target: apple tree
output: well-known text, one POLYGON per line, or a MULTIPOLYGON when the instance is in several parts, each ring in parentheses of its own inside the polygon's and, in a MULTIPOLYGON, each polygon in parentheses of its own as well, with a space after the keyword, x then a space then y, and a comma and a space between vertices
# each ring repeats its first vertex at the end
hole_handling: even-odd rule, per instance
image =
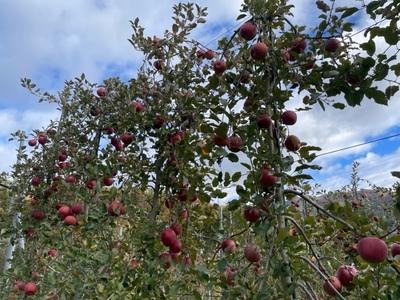
POLYGON ((1 296, 18 299, 24 294, 39 299, 203 299, 210 298, 247 299, 317 299, 330 295, 343 299, 395 299, 400 273, 395 251, 388 256, 388 244, 399 241, 395 223, 373 222, 368 213, 355 209, 350 200, 322 205, 309 196, 307 169, 320 169, 313 161, 319 148, 290 133, 297 120, 296 112, 287 108, 295 99, 303 97, 296 110, 310 110, 317 104, 327 111, 361 105, 364 99, 370 99, 380 105, 387 105, 399 88, 397 79, 400 68, 395 58, 398 51, 398 1, 353 1, 349 7, 338 6, 336 1, 316 1, 319 22, 314 29, 292 22, 292 2, 283 0, 244 1, 238 20, 242 23, 233 33, 219 40, 212 50, 190 38, 192 31, 205 22, 206 10, 193 3, 174 5, 172 28, 161 37, 146 37, 138 19, 130 22, 134 33, 129 41, 135 50, 143 54, 144 64, 138 69, 136 77, 124 82, 117 78, 106 79, 102 84, 92 83, 83 75, 65 83, 65 88, 56 95, 41 91, 27 78, 21 84, 43 101, 57 105, 61 115, 46 128, 35 130, 28 137, 16 132, 13 137, 29 140, 11 176, 18 179, 13 192, 18 199, 12 210, 24 214, 14 233, 25 238, 25 248, 17 248, 0 283, 1 296), (361 32, 354 32, 353 16, 358 15, 370 18, 373 24, 361 32), (230 200, 225 207, 216 204, 228 196, 230 200), (303 214, 300 206, 309 207, 309 213, 303 214))

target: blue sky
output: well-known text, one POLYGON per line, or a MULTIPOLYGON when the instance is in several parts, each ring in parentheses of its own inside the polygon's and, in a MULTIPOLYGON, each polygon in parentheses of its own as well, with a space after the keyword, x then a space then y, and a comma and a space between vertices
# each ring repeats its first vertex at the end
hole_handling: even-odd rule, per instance
MULTIPOLYGON (((0 131, 0 171, 10 171, 9 166, 15 162, 15 149, 18 145, 7 141, 12 131, 23 130, 29 133, 32 129, 46 126, 50 119, 57 119, 58 113, 53 105, 38 104, 37 99, 20 86, 20 77, 30 77, 41 89, 56 92, 62 88, 64 80, 71 79, 84 73, 90 81, 100 83, 108 77, 119 76, 124 80, 133 76, 142 59, 141 54, 136 52, 127 40, 132 33, 129 21, 138 17, 148 36, 162 36, 165 29, 171 27, 172 4, 178 1, 167 1, 151 0, 138 2, 127 0, 113 1, 102 0, 82 1, 78 0, 62 1, 43 0, 39 2, 28 0, 17 0, 3 2, 0 14, 0 119, 0 131)), ((387 107, 377 105, 366 99, 361 107, 349 108, 342 111, 331 109, 323 112, 317 107, 310 112, 299 112, 298 122, 290 131, 308 144, 321 146, 322 153, 380 138, 400 132, 399 121, 400 102, 396 96, 387 107)), ((399 137, 319 157, 316 161, 325 168, 321 171, 312 173, 317 182, 323 183, 325 189, 339 188, 349 182, 352 161, 356 160, 360 162, 360 176, 383 186, 391 185, 395 181, 389 172, 400 169, 399 137)), ((206 45, 241 21, 235 21, 241 4, 239 0, 230 1, 222 0, 208 1, 195 1, 201 6, 208 6, 208 14, 207 23, 194 31, 193 37, 206 45)), ((315 13, 308 10, 316 1, 302 0, 301 5, 294 9, 293 23, 304 22, 316 22, 315 13)), ((371 22, 358 13, 353 20, 357 22, 357 29, 365 28, 371 22)), ((293 109, 301 106, 301 98, 297 97, 289 103, 293 109)), ((337 6, 351 5, 347 1, 336 0, 337 6)), ((353 38, 362 39, 362 33, 353 38)), ((361 1, 353 1, 357 6, 361 1)), ((210 43, 209 48, 216 44, 210 43)))

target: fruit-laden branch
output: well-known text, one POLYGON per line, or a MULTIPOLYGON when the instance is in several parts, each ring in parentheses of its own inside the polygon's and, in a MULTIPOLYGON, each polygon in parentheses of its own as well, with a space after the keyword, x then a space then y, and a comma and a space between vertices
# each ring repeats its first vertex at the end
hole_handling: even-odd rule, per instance
POLYGON ((325 274, 319 270, 319 268, 307 258, 303 256, 297 256, 301 259, 310 265, 323 279, 330 287, 335 293, 338 298, 342 300, 346 300, 340 293, 340 292, 336 290, 336 289, 329 280, 325 274))
POLYGON ((379 237, 379 239, 383 239, 395 232, 400 229, 400 225, 397 225, 396 227, 385 234, 379 237))
POLYGON ((294 194, 300 197, 307 202, 319 210, 320 210, 330 217, 344 225, 350 230, 354 230, 354 227, 342 219, 334 215, 312 200, 304 195, 302 192, 300 192, 292 190, 286 190, 285 189, 284 194, 294 194))
POLYGON ((327 273, 321 263, 318 255, 315 251, 310 241, 306 235, 304 231, 300 225, 292 218, 288 216, 284 216, 285 219, 288 220, 294 224, 300 232, 301 234, 304 238, 306 242, 309 246, 313 255, 316 259, 318 263, 319 268, 323 270, 326 274, 327 273))
MULTIPOLYGON (((301 283, 297 283, 297 284, 305 293, 308 297, 309 298, 313 300, 315 299, 305 286, 301 283)), ((313 291, 313 294, 316 295, 315 291, 313 291)))

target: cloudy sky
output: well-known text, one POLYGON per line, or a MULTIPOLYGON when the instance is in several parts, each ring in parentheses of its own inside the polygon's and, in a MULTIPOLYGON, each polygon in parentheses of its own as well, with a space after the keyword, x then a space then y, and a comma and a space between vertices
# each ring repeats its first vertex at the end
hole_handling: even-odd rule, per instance
MULTIPOLYGON (((139 17, 141 25, 146 29, 145 34, 149 36, 162 36, 164 30, 171 27, 172 5, 178 1, 167 1, 153 0, 141 1, 121 0, 117 1, 97 0, 75 0, 65 1, 43 0, 39 1, 23 0, 3 1, 0 13, 0 121, 0 171, 11 171, 9 166, 15 163, 17 143, 8 141, 11 132, 22 129, 28 133, 33 129, 46 126, 50 119, 56 119, 58 114, 54 107, 45 103, 39 104, 36 97, 20 86, 20 78, 31 78, 41 89, 56 92, 62 88, 64 80, 71 79, 84 73, 91 82, 101 83, 103 79, 115 76, 119 76, 124 79, 134 76, 142 58, 132 47, 127 40, 132 33, 129 21, 139 17)), ((393 99, 388 107, 380 106, 366 99, 360 107, 341 110, 328 109, 324 112, 316 106, 312 112, 299 112, 298 123, 290 130, 308 144, 321 146, 323 153, 382 138, 399 133, 400 103, 399 99, 393 99)), ((394 170, 400 170, 400 150, 399 136, 366 145, 321 156, 316 162, 325 168, 321 171, 313 173, 314 179, 326 189, 336 189, 350 182, 351 163, 356 160, 361 163, 359 170, 361 177, 381 186, 390 186, 395 180, 389 173, 394 170)), ((227 32, 232 32, 239 23, 235 21, 242 1, 236 0, 217 0, 211 1, 195 1, 201 6, 207 6, 209 14, 205 25, 195 30, 193 37, 212 48, 217 37, 227 32)), ((315 1, 302 0, 300 5, 293 10, 295 15, 294 22, 308 20, 316 22, 315 13, 310 9, 315 1)), ((361 15, 357 15, 357 29, 366 27, 368 20, 361 15)), ((293 108, 299 107, 300 98, 292 101, 293 108)), ((345 3, 349 5, 348 1, 337 1, 338 5, 345 3)), ((355 5, 361 3, 354 0, 355 5)), ((362 35, 356 37, 361 39, 362 35)))

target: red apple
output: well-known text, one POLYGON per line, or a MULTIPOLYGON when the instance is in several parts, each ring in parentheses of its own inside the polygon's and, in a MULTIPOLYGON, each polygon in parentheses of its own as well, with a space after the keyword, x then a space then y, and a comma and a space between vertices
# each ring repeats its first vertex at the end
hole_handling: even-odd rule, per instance
POLYGON ((38 140, 39 144, 44 145, 46 142, 47 144, 47 138, 45 134, 41 134, 38 136, 38 140))
POLYGON ((233 285, 234 283, 234 278, 237 271, 230 267, 231 266, 226 266, 224 271, 221 274, 221 279, 225 284, 229 285, 233 285))
POLYGON ((130 268, 133 268, 131 269, 136 270, 138 267, 138 263, 136 259, 132 259, 129 264, 130 268))
POLYGON ((74 214, 77 215, 82 213, 83 209, 82 205, 78 203, 74 203, 71 207, 71 211, 73 215, 74 214))
POLYGON ((185 256, 183 259, 183 263, 186 265, 191 265, 192 264, 191 260, 189 256, 185 256))
POLYGON ((126 145, 131 144, 133 142, 133 138, 132 138, 131 134, 127 133, 123 133, 121 136, 121 141, 126 145))
POLYGON ((64 219, 68 216, 72 214, 70 207, 69 207, 65 205, 61 206, 58 210, 58 215, 64 219))
POLYGON ((38 145, 37 144, 37 140, 36 139, 32 139, 28 141, 28 145, 33 147, 34 146, 38 145))
POLYGON ((352 283, 353 278, 357 275, 358 272, 356 268, 352 266, 348 265, 343 265, 339 267, 337 271, 337 277, 343 286, 348 287, 350 287, 355 286, 352 283))
POLYGON ((32 212, 32 216, 36 219, 38 220, 42 220, 44 216, 44 215, 43 211, 39 210, 35 210, 32 212))
POLYGON ((357 200, 355 200, 355 199, 351 201, 352 206, 356 208, 356 206, 357 208, 359 204, 357 200))
POLYGON ((214 134, 213 140, 215 144, 216 145, 222 147, 226 146, 228 143, 228 137, 226 134, 225 138, 222 137, 216 134, 215 136, 214 134))
POLYGON ((196 53, 198 58, 202 58, 202 59, 206 58, 206 51, 205 51, 201 49, 198 49, 196 53))
POLYGON ((377 216, 373 216, 373 220, 376 222, 380 221, 379 220, 379 217, 377 216))
POLYGON ((260 187, 264 189, 268 189, 272 187, 276 184, 277 180, 277 177, 270 174, 271 172, 272 171, 268 168, 264 168, 261 170, 262 174, 261 177, 258 183, 260 187))
POLYGON ((315 61, 316 61, 314 56, 311 56, 307 58, 305 63, 303 64, 302 64, 305 69, 308 70, 312 69, 315 65, 315 61))
POLYGON ((188 213, 186 209, 182 209, 182 210, 179 215, 179 218, 182 219, 186 219, 188 217, 188 213))
POLYGON ((36 284, 32 282, 29 282, 25 284, 24 291, 26 295, 34 295, 36 293, 37 289, 37 288, 36 284))
POLYGON ((243 105, 243 107, 245 111, 249 111, 253 105, 254 104, 254 100, 252 99, 246 99, 243 105))
POLYGON ((257 126, 260 128, 267 128, 271 127, 272 123, 272 119, 271 118, 268 114, 266 114, 259 116, 257 119, 257 126))
POLYGON ((100 87, 97 91, 97 95, 100 97, 105 97, 106 95, 106 89, 101 87, 101 89, 100 87))
POLYGON ((246 220, 252 223, 253 223, 257 222, 260 218, 260 214, 259 210, 255 208, 250 208, 252 209, 248 209, 244 210, 244 216, 246 220))
POLYGON ((65 182, 70 183, 75 183, 77 180, 75 176, 73 175, 69 175, 69 176, 65 178, 65 182))
POLYGON ((64 224, 67 225, 75 225, 77 223, 77 219, 74 216, 70 215, 68 216, 66 216, 64 220, 64 224))
POLYGON ((161 234, 161 239, 162 243, 166 246, 170 246, 177 238, 175 231, 169 228, 165 229, 164 229, 161 234))
POLYGON ((112 137, 111 140, 111 144, 114 146, 118 146, 116 145, 120 144, 120 142, 119 138, 115 137, 112 137))
POLYGON ((210 49, 208 49, 205 53, 205 58, 209 60, 213 59, 216 55, 214 51, 210 49))
POLYGON ((88 181, 86 184, 86 187, 89 189, 94 189, 96 186, 96 180, 90 180, 92 181, 88 181))
POLYGON ((251 57, 255 60, 261 60, 265 59, 268 53, 268 48, 264 43, 260 42, 258 42, 251 47, 250 53, 251 57))
POLYGON ((292 43, 292 46, 290 50, 296 53, 301 53, 307 47, 307 43, 305 39, 301 37, 297 37, 292 43))
POLYGON ((114 201, 110 203, 107 209, 108 214, 112 216, 120 216, 120 215, 125 213, 124 206, 123 208, 122 204, 116 201, 114 201))
POLYGON ((388 249, 386 243, 380 239, 375 237, 366 237, 361 239, 358 243, 358 252, 360 256, 364 261, 372 263, 379 263, 385 261, 388 253, 388 249))
POLYGON ((391 254, 393 258, 398 255, 400 254, 400 244, 398 243, 393 243, 391 247, 391 254))
POLYGON ((160 258, 161 262, 165 264, 166 268, 170 268, 171 266, 171 260, 172 258, 170 254, 166 252, 160 254, 160 258))
POLYGON ((182 231, 182 225, 178 223, 172 223, 170 226, 170 228, 174 231, 176 235, 179 235, 182 231))
POLYGON ((245 22, 241 27, 239 33, 242 38, 248 41, 253 39, 256 35, 257 34, 257 30, 256 26, 253 23, 249 22, 245 22))
POLYGON ((228 149, 232 152, 239 152, 241 149, 242 143, 242 139, 238 136, 230 136, 228 139, 228 149))
MULTIPOLYGON (((339 293, 340 293, 342 289, 342 285, 338 278, 334 276, 330 276, 328 280, 339 293)), ((336 294, 335 292, 326 281, 323 284, 323 289, 328 295, 335 296, 336 294)))
POLYGON ((100 108, 93 106, 92 106, 90 110, 90 114, 93 116, 99 116, 101 112, 100 108))
POLYGON ((134 107, 135 107, 136 111, 137 112, 141 112, 144 108, 143 104, 142 103, 138 101, 135 101, 130 104, 134 107))
POLYGON ((284 143, 288 151, 290 151, 294 152, 300 149, 301 146, 300 141, 297 136, 293 135, 289 135, 286 139, 284 143))
POLYGON ((289 51, 285 49, 281 49, 280 51, 281 57, 281 59, 285 62, 289 61, 290 60, 290 56, 289 51))
POLYGON ((31 184, 34 186, 38 186, 41 182, 41 180, 39 176, 34 176, 31 180, 31 184))
POLYGON ((182 140, 182 133, 181 135, 179 131, 178 133, 175 133, 171 135, 170 140, 173 145, 177 142, 180 142, 178 141, 182 140))
POLYGON ((103 179, 103 181, 104 185, 109 186, 110 186, 114 183, 114 179, 111 177, 107 177, 103 179))
POLYGON ((331 38, 326 42, 325 47, 324 46, 325 51, 330 52, 334 52, 341 46, 341 42, 337 39, 335 38, 331 38))
POLYGON ((154 128, 158 129, 162 127, 165 121, 163 117, 159 115, 157 115, 153 120, 153 128, 154 128))
POLYGON ((281 119, 282 123, 286 125, 294 125, 297 121, 297 116, 296 112, 289 110, 282 112, 281 119))
POLYGON ((180 241, 176 239, 177 240, 173 241, 169 247, 171 253, 179 253, 182 249, 182 245, 180 241))
POLYGON ((226 64, 224 60, 219 59, 214 62, 213 67, 214 71, 219 74, 223 73, 226 69, 226 64))
POLYGON ((245 247, 244 252, 245 257, 249 262, 253 262, 253 263, 257 262, 261 260, 261 254, 260 250, 257 249, 255 245, 251 244, 245 247))
POLYGON ((57 255, 57 251, 55 249, 51 249, 48 251, 48 255, 54 257, 57 255))
POLYGON ((158 60, 154 62, 153 66, 154 66, 156 70, 162 70, 165 66, 164 62, 162 60, 158 60))
POLYGON ((25 287, 25 282, 21 281, 20 281, 16 283, 14 287, 19 290, 23 291, 25 287))
POLYGON ((236 244, 233 240, 229 239, 225 239, 221 244, 221 247, 224 252, 228 254, 233 253, 235 252, 236 248, 236 244))

